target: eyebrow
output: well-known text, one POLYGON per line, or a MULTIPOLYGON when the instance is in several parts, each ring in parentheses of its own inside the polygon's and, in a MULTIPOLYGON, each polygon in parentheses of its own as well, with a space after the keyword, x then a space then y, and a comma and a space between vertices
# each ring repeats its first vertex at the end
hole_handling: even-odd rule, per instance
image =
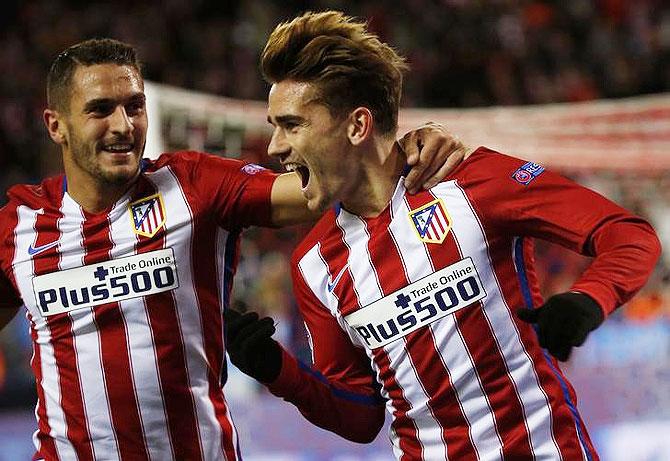
MULTIPOLYGON (((302 123, 304 120, 304 118, 299 116, 293 115, 280 115, 276 117, 275 118, 275 123, 278 124, 284 124, 290 122, 295 122, 302 123)), ((274 124, 270 116, 268 114, 267 119, 268 123, 275 125, 274 124)))
MULTIPOLYGON (((84 111, 89 111, 100 105, 114 105, 118 103, 118 101, 114 99, 110 98, 98 98, 87 101, 84 106, 84 111)), ((144 93, 136 93, 129 97, 124 103, 134 103, 139 102, 146 103, 146 97, 144 93)))

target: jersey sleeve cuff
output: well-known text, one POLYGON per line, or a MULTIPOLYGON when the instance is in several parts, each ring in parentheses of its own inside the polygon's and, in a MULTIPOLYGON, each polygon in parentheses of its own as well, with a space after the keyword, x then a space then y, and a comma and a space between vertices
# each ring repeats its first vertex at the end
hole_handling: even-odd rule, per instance
POLYGON ((272 394, 281 397, 292 395, 292 391, 300 381, 301 377, 301 371, 297 360, 282 347, 282 365, 279 376, 272 382, 266 385, 268 389, 272 394))
POLYGON ((580 293, 588 296, 594 300, 599 306, 603 313, 603 318, 607 318, 618 306, 606 292, 601 285, 596 282, 585 282, 579 283, 578 281, 569 291, 580 293))

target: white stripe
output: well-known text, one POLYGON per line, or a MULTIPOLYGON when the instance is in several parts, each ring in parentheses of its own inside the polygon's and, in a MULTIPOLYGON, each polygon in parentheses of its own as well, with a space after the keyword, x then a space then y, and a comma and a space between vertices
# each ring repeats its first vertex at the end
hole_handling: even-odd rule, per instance
POLYGON ((175 259, 184 270, 179 271, 179 288, 173 292, 179 320, 178 331, 184 344, 190 391, 195 404, 195 415, 198 422, 198 432, 204 459, 216 459, 222 457, 221 428, 216 417, 215 410, 209 396, 209 385, 207 359, 204 344, 202 321, 195 288, 195 282, 192 278, 193 267, 197 262, 193 260, 193 214, 177 179, 168 166, 146 176, 157 186, 167 204, 171 205, 165 224, 167 229, 165 246, 174 250, 175 259))
POLYGON ((342 329, 346 332, 353 344, 364 348, 365 346, 361 341, 359 336, 350 330, 340 311, 339 301, 334 292, 328 290, 328 284, 332 279, 327 263, 320 251, 320 243, 316 243, 301 259, 298 264, 303 280, 309 287, 313 293, 323 306, 330 311, 330 313, 336 320, 342 329))
MULTIPOLYGON (((390 361, 390 368, 394 370, 395 378, 411 408, 406 414, 416 424, 418 440, 423 447, 423 457, 428 460, 440 459, 445 453, 441 427, 428 408, 428 397, 416 373, 404 341, 395 341, 384 348, 390 361)), ((341 210, 338 222, 344 233, 344 239, 350 249, 349 263, 356 289, 359 294, 360 306, 366 306, 382 298, 383 294, 373 265, 368 250, 369 235, 362 220, 355 216, 341 210)))
MULTIPOLYGON (((118 459, 118 445, 112 425, 102 364, 99 331, 94 327, 93 312, 92 308, 84 308, 69 313, 72 324, 72 332, 83 402, 89 434, 95 459, 118 459)), ((63 199, 63 218, 57 222, 61 236, 61 255, 60 269, 67 269, 84 266, 84 253, 82 227, 85 219, 79 206, 66 194, 63 199)))
POLYGON ((349 257, 348 259, 349 267, 360 306, 363 307, 383 297, 381 287, 376 272, 373 268, 367 246, 369 235, 362 220, 356 216, 350 214, 342 208, 336 220, 337 225, 342 229, 344 242, 349 249, 349 257))
MULTIPOLYGON (((470 426, 470 437, 480 459, 500 459, 502 443, 495 429, 495 423, 493 412, 476 370, 475 364, 455 320, 455 316, 448 316, 430 325, 442 360, 449 372, 453 388, 465 417, 470 426)), ((427 270, 431 265, 427 261, 417 258, 408 258, 408 264, 415 264, 414 272, 423 277, 435 269, 427 270)), ((403 252, 409 255, 419 255, 427 253, 417 250, 418 245, 426 245, 415 240, 410 240, 407 247, 403 247, 403 252)))
MULTIPOLYGON (((158 373, 157 357, 152 330, 150 324, 145 298, 141 297, 119 302, 119 307, 126 328, 128 353, 139 415, 143 430, 143 434, 150 458, 155 461, 174 459, 172 444, 167 425, 167 418, 158 373)), ((136 254, 137 237, 127 216, 129 199, 127 197, 110 212, 110 237, 112 244, 111 255, 112 259, 136 254)))
POLYGON ((450 204, 450 213, 452 217, 452 231, 458 240, 463 254, 472 257, 477 268, 482 268, 478 272, 487 293, 483 311, 492 328, 496 341, 509 371, 511 380, 520 399, 529 431, 531 447, 536 457, 544 459, 560 459, 561 455, 551 430, 552 424, 551 412, 546 394, 540 385, 534 366, 520 339, 519 333, 501 291, 488 251, 488 245, 477 217, 464 193, 454 181, 438 184, 433 190, 450 204))
MULTIPOLYGON (((71 443, 67 438, 67 427, 64 414, 60 405, 61 393, 58 370, 55 359, 54 351, 51 341, 51 333, 44 319, 37 308, 32 287, 32 279, 34 275, 33 264, 25 259, 24 254, 30 245, 35 243, 36 237, 35 225, 38 215, 44 213, 43 209, 33 210, 26 206, 19 206, 17 210, 18 220, 15 232, 15 247, 14 268, 15 278, 23 299, 35 323, 35 329, 37 334, 36 345, 40 350, 40 364, 42 376, 42 384, 47 421, 51 429, 50 436, 54 438, 56 448, 59 458, 70 460, 76 460, 77 456, 71 443)), ((33 437, 34 445, 39 449, 36 433, 33 437)))
POLYGON ((338 308, 339 302, 334 293, 328 290, 328 283, 332 275, 329 273, 328 266, 320 252, 320 243, 317 243, 302 257, 298 264, 302 276, 305 282, 310 288, 321 304, 327 307, 333 317, 338 317, 339 313, 338 308))

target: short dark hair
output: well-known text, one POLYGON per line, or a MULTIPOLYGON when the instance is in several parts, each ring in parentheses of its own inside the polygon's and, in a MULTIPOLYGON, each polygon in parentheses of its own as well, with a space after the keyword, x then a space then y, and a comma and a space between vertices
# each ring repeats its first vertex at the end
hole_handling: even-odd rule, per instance
POLYGON ((141 73, 141 65, 134 47, 130 45, 117 40, 106 38, 97 38, 83 41, 68 48, 59 54, 51 65, 47 78, 47 103, 49 107, 66 113, 69 112, 69 105, 72 77, 77 67, 111 63, 119 65, 126 65, 131 66, 141 73))
POLYGON ((367 30, 366 24, 337 11, 327 11, 318 13, 308 12, 288 22, 278 25, 271 34, 262 55, 261 68, 264 78, 272 84, 286 80, 313 83, 317 89, 316 101, 328 107, 331 114, 338 117, 360 105, 368 107, 372 112, 377 130, 383 134, 395 133, 404 72, 409 68, 404 59, 392 48, 367 30))

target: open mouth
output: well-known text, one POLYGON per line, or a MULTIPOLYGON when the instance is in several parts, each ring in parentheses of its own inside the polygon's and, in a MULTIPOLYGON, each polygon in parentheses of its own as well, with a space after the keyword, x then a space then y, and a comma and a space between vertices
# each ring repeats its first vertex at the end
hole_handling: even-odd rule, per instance
POLYGON ((129 143, 116 143, 114 144, 102 145, 101 150, 108 153, 117 154, 127 154, 133 150, 135 144, 129 143))
POLYGON ((309 182, 310 174, 309 170, 306 166, 295 163, 288 163, 284 165, 284 166, 287 171, 292 172, 296 172, 301 180, 301 186, 303 190, 306 188, 309 182))

